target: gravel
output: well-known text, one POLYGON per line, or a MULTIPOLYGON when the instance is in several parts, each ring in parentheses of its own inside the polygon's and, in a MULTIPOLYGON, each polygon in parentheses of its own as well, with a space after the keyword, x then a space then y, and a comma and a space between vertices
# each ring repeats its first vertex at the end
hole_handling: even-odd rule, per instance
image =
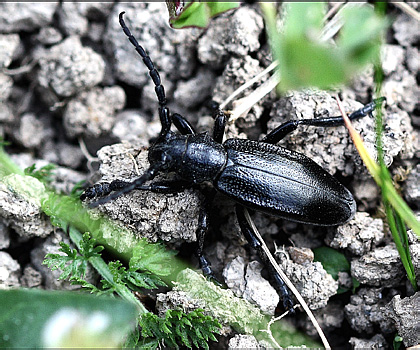
MULTIPOLYGON (((206 30, 192 28, 173 30, 168 26, 165 3, 20 3, 2 2, 0 6, 0 136, 11 143, 7 150, 22 169, 36 164, 38 168, 49 163, 57 164, 50 185, 58 191, 69 193, 77 182, 85 179, 90 184, 118 179, 130 181, 141 175, 148 166, 147 149, 159 132, 158 105, 153 84, 144 65, 118 24, 118 13, 126 10, 126 23, 153 60, 162 78, 171 111, 184 115, 199 131, 212 131, 213 121, 207 104, 211 99, 222 102, 236 89, 262 71, 271 60, 259 7, 246 5, 216 17, 206 30)), ((350 189, 357 202, 357 213, 351 221, 337 228, 318 227, 294 223, 257 213, 250 214, 265 240, 284 270, 314 311, 333 346, 377 348, 390 347, 397 332, 406 347, 418 344, 419 295, 411 289, 380 209, 380 194, 367 172, 345 128, 302 127, 283 139, 278 145, 303 153, 314 160, 350 189), (350 261, 351 270, 339 272, 337 282, 313 257, 314 248, 326 245, 339 251, 350 261), (353 292, 351 283, 355 278, 361 285, 353 292), (344 287, 348 292, 337 294, 344 287)), ((420 218, 419 179, 420 138, 419 77, 419 41, 418 22, 392 6, 390 10, 395 19, 382 52, 384 74, 383 95, 388 99, 384 111, 385 128, 383 137, 385 161, 401 188, 402 195, 420 218)), ((40 204, 12 191, 10 185, 26 185, 21 177, 11 176, 0 180, 0 288, 19 287, 53 289, 75 289, 68 282, 57 281, 58 273, 41 264, 46 254, 58 252, 60 241, 69 242, 66 233, 55 229, 40 209, 40 204)), ((162 241, 180 251, 180 255, 193 266, 197 266, 192 253, 203 195, 195 187, 176 194, 157 194, 146 191, 134 191, 95 209, 94 214, 103 213, 151 242, 162 241)), ((234 203, 217 194, 210 217, 211 228, 205 243, 205 250, 217 278, 269 315, 277 313, 278 295, 271 286, 255 252, 249 250, 235 219, 234 203)), ((328 92, 315 90, 291 91, 279 98, 272 92, 254 106, 246 116, 227 123, 226 137, 259 139, 286 120, 340 115, 334 96, 339 90, 346 111, 351 112, 371 101, 374 87, 372 66, 352 80, 351 86, 328 92)), ((156 296, 158 312, 177 306, 192 310, 204 304, 178 291, 170 291, 156 296)), ((367 117, 354 123, 369 151, 376 157, 374 119, 367 117)), ((230 348, 257 346, 256 339, 235 335, 226 327, 230 348)), ((411 231, 409 245, 415 271, 420 271, 420 241, 411 231)), ((314 337, 313 325, 299 312, 288 320, 314 337)), ((254 85, 225 108, 230 109, 258 85, 254 85)), ((90 270, 88 281, 95 284, 97 276, 90 270)))

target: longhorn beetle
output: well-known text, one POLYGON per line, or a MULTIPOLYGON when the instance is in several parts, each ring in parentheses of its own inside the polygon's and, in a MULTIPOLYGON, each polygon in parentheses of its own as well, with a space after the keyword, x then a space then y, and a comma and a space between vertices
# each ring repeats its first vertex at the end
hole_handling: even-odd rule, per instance
MULTIPOLYGON (((197 134, 191 124, 180 114, 170 114, 164 90, 159 74, 150 58, 131 33, 124 21, 122 12, 119 16, 119 22, 125 34, 143 60, 155 85, 155 90, 159 104, 159 115, 162 128, 156 142, 149 148, 148 155, 150 166, 143 175, 130 182, 115 180, 109 183, 99 183, 87 189, 81 196, 81 200, 103 197, 90 204, 91 207, 97 207, 135 189, 164 193, 175 193, 195 184, 205 181, 211 181, 214 188, 200 208, 197 236, 198 242, 197 255, 201 269, 206 277, 213 278, 213 274, 209 263, 203 254, 204 237, 208 229, 208 212, 216 190, 226 195, 236 202, 236 213, 241 230, 252 247, 256 249, 260 257, 270 270, 282 298, 285 309, 292 309, 293 302, 286 286, 272 266, 261 248, 261 244, 245 217, 244 207, 296 222, 327 226, 341 225, 347 222, 355 215, 356 203, 351 193, 331 175, 309 158, 302 154, 274 145, 301 125, 329 127, 344 125, 342 116, 289 121, 279 126, 269 133, 260 141, 237 139, 229 139, 222 143, 227 117, 219 108, 215 108, 214 116, 215 122, 212 138, 207 132, 197 134), (174 172, 179 176, 179 180, 154 182, 146 185, 147 181, 152 180, 157 174, 174 172), (173 122, 180 134, 169 131, 173 122)), ((385 98, 380 98, 349 115, 350 120, 354 120, 371 114, 379 103, 383 102, 385 98)))

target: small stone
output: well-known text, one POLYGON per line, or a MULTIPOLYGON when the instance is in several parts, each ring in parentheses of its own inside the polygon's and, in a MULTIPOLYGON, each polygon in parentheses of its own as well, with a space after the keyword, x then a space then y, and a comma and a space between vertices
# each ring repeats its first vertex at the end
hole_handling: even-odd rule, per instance
POLYGON ((387 44, 383 46, 382 51, 382 55, 381 59, 383 71, 384 71, 385 75, 389 75, 394 72, 398 70, 403 66, 404 56, 404 49, 400 46, 387 44))
POLYGON ((293 262, 302 265, 306 263, 310 263, 313 262, 314 258, 314 254, 312 250, 308 248, 288 247, 288 251, 293 262))
POLYGON ((11 257, 8 253, 0 251, 0 289, 16 288, 20 286, 19 280, 21 273, 21 271, 19 263, 11 257))
POLYGON ((251 261, 248 265, 246 269, 245 278, 246 287, 243 293, 243 298, 255 304, 260 308, 263 313, 270 315, 274 315, 275 310, 279 302, 279 296, 276 290, 272 287, 268 281, 261 276, 261 271, 263 267, 260 263, 256 261, 251 261))
POLYGON ((23 288, 33 288, 40 287, 42 282, 42 277, 41 273, 28 264, 24 269, 23 272, 22 276, 20 280, 23 288))
POLYGON ((39 61, 40 69, 38 75, 38 82, 40 86, 46 89, 52 89, 55 94, 61 97, 68 97, 88 88, 92 87, 101 82, 104 76, 105 68, 105 63, 102 57, 90 48, 82 45, 79 37, 75 36, 70 36, 58 45, 55 45, 46 51, 39 61))
POLYGON ((5 68, 9 66, 12 60, 14 54, 20 43, 20 38, 18 34, 0 34, 0 68, 5 68))
POLYGON ((370 350, 384 349, 388 348, 388 344, 385 338, 380 334, 376 334, 376 335, 369 339, 362 339, 354 337, 351 337, 349 342, 352 346, 353 349, 372 349, 370 350))
POLYGON ((25 238, 36 237, 46 237, 53 229, 49 219, 42 213, 40 202, 45 192, 44 186, 37 180, 31 177, 16 175, 15 174, 4 177, 0 183, 0 215, 5 223, 15 230, 20 236, 25 238), (28 199, 24 192, 28 192, 33 199, 28 199))
POLYGON ((245 277, 245 260, 241 257, 237 257, 225 266, 223 271, 223 275, 226 285, 240 298, 243 294, 246 286, 245 277))
POLYGON ((392 324, 390 318, 385 315, 383 307, 386 305, 392 296, 386 295, 382 292, 382 288, 360 288, 356 294, 350 297, 350 303, 344 307, 345 316, 352 329, 359 333, 368 334, 373 334, 376 328, 379 327, 383 333, 388 334, 395 332, 395 328, 392 324))
POLYGON ((45 27, 41 28, 37 36, 36 37, 39 42, 44 45, 54 45, 59 43, 62 39, 62 35, 59 30, 54 27, 45 27))
POLYGON ((80 8, 80 4, 76 2, 63 2, 58 11, 59 24, 61 28, 67 36, 75 35, 82 36, 87 33, 88 27, 88 21, 86 17, 81 13, 80 8))
POLYGON ((6 225, 4 223, 0 222, 0 249, 5 249, 9 248, 10 244, 10 231, 6 225))
POLYGON ((383 241, 384 237, 383 220, 371 218, 368 213, 362 212, 357 212, 352 220, 346 224, 338 227, 330 232, 326 239, 326 243, 333 248, 338 249, 348 249, 351 253, 359 256, 365 254, 371 250, 377 245, 383 241))
POLYGON ((251 335, 245 335, 237 334, 229 340, 228 347, 229 350, 242 349, 265 349, 264 347, 260 345, 255 337, 251 335))
POLYGON ((394 244, 391 244, 384 247, 377 248, 357 259, 351 260, 351 275, 361 283, 371 286, 391 287, 399 285, 401 281, 405 276, 404 270, 397 250, 394 244))
POLYGON ((333 279, 332 276, 325 271, 320 262, 307 262, 303 264, 297 264, 291 261, 286 251, 280 250, 278 247, 275 255, 279 261, 280 260, 279 264, 287 276, 298 290, 309 306, 313 310, 315 310, 326 306, 330 297, 336 294, 338 287, 338 282, 333 279))
POLYGON ((82 135, 89 137, 97 137, 110 131, 114 125, 115 119, 115 113, 123 108, 126 97, 123 89, 118 86, 103 88, 95 88, 81 93, 68 103, 64 113, 64 124, 68 135, 71 137, 82 135))
POLYGON ((54 14, 59 2, 50 1, 52 2, 0 2, 0 32, 17 32, 24 31, 29 32, 48 25, 52 22, 54 14))
POLYGON ((205 33, 200 39, 198 43, 198 57, 201 62, 212 66, 215 68, 222 68, 229 56, 233 54, 240 57, 248 56, 249 52, 254 52, 260 47, 259 36, 263 29, 263 21, 261 15, 257 13, 254 9, 247 7, 241 7, 233 11, 231 11, 221 15, 214 19, 205 33))
POLYGON ((404 344, 407 348, 413 346, 420 344, 420 292, 416 292, 413 296, 401 299, 400 295, 396 295, 386 307, 386 315, 391 318, 396 327, 398 335, 402 337, 404 344))

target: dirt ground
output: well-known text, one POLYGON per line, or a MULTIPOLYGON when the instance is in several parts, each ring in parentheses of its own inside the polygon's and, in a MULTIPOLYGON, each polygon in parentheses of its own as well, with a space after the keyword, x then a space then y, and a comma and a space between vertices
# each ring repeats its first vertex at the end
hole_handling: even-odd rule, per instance
MULTIPOLYGON (((170 110, 186 117, 199 132, 213 129, 213 120, 208 105, 211 100, 221 103, 236 89, 264 70, 272 61, 258 5, 246 5, 215 18, 206 30, 194 28, 174 30, 169 27, 165 3, 4 3, 0 3, 0 135, 11 144, 5 148, 21 168, 56 164, 52 184, 58 190, 68 194, 76 183, 85 179, 89 184, 116 179, 134 179, 147 167, 147 149, 160 130, 157 99, 147 69, 122 32, 118 22, 118 12, 125 11, 127 24, 151 57, 159 71, 166 93, 170 110)), ((364 167, 344 127, 330 128, 303 127, 281 141, 279 145, 306 154, 333 175, 351 191, 357 202, 357 212, 354 219, 340 227, 320 227, 295 223, 258 213, 252 214, 253 220, 282 267, 312 308, 333 348, 357 348, 380 349, 391 348, 396 334, 401 336, 406 347, 420 344, 420 295, 415 293, 407 280, 395 246, 383 218, 379 191, 364 167), (342 252, 350 263, 350 270, 333 279, 319 263, 313 261, 313 249, 326 245, 342 252), (352 277, 360 282, 360 286, 352 293, 352 277), (348 291, 337 295, 339 289, 348 291)), ((383 48, 384 94, 386 98, 384 142, 385 158, 404 198, 416 213, 420 214, 420 190, 419 21, 399 7, 389 5, 389 16, 393 19, 383 48)), ((0 267, 8 272, 0 277, 0 287, 25 287, 51 289, 75 289, 68 283, 59 280, 42 262, 46 253, 57 251, 65 233, 54 230, 49 221, 27 203, 17 202, 6 206, 7 189, 0 187, 0 267)), ((162 240, 197 267, 194 251, 201 196, 198 190, 189 189, 175 195, 156 194, 137 190, 99 209, 153 242, 162 240)), ((233 202, 217 194, 210 217, 211 224, 205 247, 216 275, 238 294, 256 304, 268 313, 275 313, 278 301, 277 293, 262 277, 257 254, 249 250, 237 224, 233 202)), ((248 114, 228 123, 226 138, 259 139, 287 120, 340 114, 332 92, 305 90, 278 97, 273 90, 251 108, 248 114)), ((372 101, 374 88, 372 68, 368 68, 339 92, 347 111, 353 111, 372 101)), ((374 121, 368 117, 354 123, 370 151, 374 151, 374 121)), ((303 311, 287 318, 304 332, 316 338, 316 333, 303 311)), ((410 230, 409 241, 415 271, 420 272, 420 241, 410 230)), ((224 109, 232 109, 268 78, 267 74, 224 109)), ((409 3, 412 9, 420 11, 419 3, 409 3)), ((232 341, 231 347, 246 346, 232 341)), ((235 338, 232 332, 226 339, 235 338)))

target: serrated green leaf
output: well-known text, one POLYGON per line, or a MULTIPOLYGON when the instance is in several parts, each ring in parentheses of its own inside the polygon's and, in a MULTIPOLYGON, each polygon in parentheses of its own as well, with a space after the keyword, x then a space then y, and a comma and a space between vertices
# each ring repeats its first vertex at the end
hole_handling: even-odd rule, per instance
POLYGON ((159 278, 158 277, 147 272, 138 272, 128 271, 126 277, 125 277, 128 282, 132 284, 133 290, 135 286, 136 287, 138 288, 155 289, 161 287, 167 286, 165 282, 164 282, 159 278))
POLYGON ((182 344, 188 347, 189 348, 191 348, 191 343, 189 337, 189 335, 187 329, 185 329, 184 325, 178 324, 175 327, 175 333, 180 339, 182 344))
POLYGON ((43 263, 49 266, 52 270, 61 269, 62 272, 59 278, 61 280, 68 279, 70 276, 82 279, 86 272, 89 258, 101 257, 98 253, 104 248, 100 246, 94 247, 95 240, 90 238, 90 233, 85 233, 82 240, 80 242, 81 250, 81 255, 78 254, 76 249, 71 249, 69 245, 63 242, 60 242, 60 251, 67 255, 55 254, 47 254, 43 263))
POLYGON ((208 316, 204 316, 202 312, 193 311, 187 314, 183 313, 181 309, 167 310, 164 318, 160 318, 153 314, 144 314, 141 318, 139 322, 142 329, 142 336, 147 338, 156 337, 159 343, 163 343, 167 346, 177 348, 181 345, 191 348, 191 344, 197 347, 208 349, 207 339, 215 340, 214 333, 218 333, 221 326, 218 321, 208 316))
POLYGON ((24 174, 30 176, 31 176, 46 184, 50 184, 52 180, 53 170, 56 169, 56 165, 52 164, 48 164, 44 166, 37 170, 36 171, 36 166, 34 163, 33 165, 24 169, 24 174))

